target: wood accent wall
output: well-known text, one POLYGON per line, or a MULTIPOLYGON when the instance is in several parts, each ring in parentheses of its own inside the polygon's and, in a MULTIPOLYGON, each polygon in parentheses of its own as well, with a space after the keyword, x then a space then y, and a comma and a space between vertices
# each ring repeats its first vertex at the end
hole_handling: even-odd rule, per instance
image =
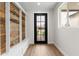
POLYGON ((17 7, 11 2, 10 5, 10 45, 11 47, 17 44, 17 42, 18 44, 20 40, 19 39, 19 8, 17 7))
POLYGON ((5 3, 4 2, 0 2, 0 54, 4 53, 6 50, 6 29, 5 20, 6 22, 5 17, 5 3))

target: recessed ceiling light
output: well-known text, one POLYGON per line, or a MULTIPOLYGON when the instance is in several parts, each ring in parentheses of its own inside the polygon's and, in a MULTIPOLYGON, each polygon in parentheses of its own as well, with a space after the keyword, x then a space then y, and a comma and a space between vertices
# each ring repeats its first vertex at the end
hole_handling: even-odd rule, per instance
POLYGON ((40 3, 38 1, 37 5, 40 6, 40 3))

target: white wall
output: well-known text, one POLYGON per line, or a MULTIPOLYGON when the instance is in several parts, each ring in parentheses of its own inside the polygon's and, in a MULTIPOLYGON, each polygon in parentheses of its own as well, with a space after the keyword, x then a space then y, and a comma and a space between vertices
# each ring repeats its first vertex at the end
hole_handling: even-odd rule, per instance
POLYGON ((55 36, 53 35, 55 35, 54 32, 54 25, 55 27, 54 23, 53 14, 53 10, 51 10, 50 12, 49 10, 48 19, 48 43, 53 43, 55 41, 53 41, 55 36))
MULTIPOLYGON (((52 17, 53 13, 52 10, 48 10, 50 11, 43 11, 45 12, 42 11, 37 13, 48 13, 48 43, 53 43, 54 37, 54 24, 53 15, 52 17)), ((27 36, 30 40, 30 43, 33 44, 34 42, 34 12, 30 11, 31 12, 26 12, 28 13, 27 20, 28 23, 27 30, 28 31, 27 36)), ((35 12, 36 14, 36 11, 35 12)))
POLYGON ((57 16, 58 16, 57 12, 57 8, 55 8, 53 12, 54 12, 55 26, 55 38, 54 42, 55 44, 61 51, 64 55, 79 55, 79 45, 78 47, 79 43, 79 28, 69 28, 71 27, 67 28, 58 28, 58 21, 57 16))

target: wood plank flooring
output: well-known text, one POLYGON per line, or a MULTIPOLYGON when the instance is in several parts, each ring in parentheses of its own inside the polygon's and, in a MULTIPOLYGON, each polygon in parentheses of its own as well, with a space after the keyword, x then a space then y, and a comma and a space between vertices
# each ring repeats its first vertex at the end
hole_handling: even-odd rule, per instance
POLYGON ((31 44, 28 48, 24 55, 25 56, 63 56, 63 54, 52 44, 38 44, 34 45, 36 44, 31 44))

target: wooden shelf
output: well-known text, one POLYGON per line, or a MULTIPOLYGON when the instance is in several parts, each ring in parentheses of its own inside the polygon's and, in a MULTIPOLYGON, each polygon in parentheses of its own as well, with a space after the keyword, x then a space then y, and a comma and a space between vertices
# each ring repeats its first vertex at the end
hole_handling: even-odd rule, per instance
POLYGON ((15 11, 11 11, 10 10, 11 14, 18 16, 16 17, 19 17, 19 13, 13 12, 15 11))
POLYGON ((19 24, 19 19, 18 21, 19 17, 18 18, 15 14, 14 16, 11 12, 10 16, 11 15, 10 19, 11 17, 10 21, 11 19, 11 21, 17 23, 15 24, 19 24))
POLYGON ((19 11, 18 7, 17 7, 12 3, 10 3, 10 12, 19 17, 19 11))
POLYGON ((1 11, 0 12, 0 18, 5 18, 5 13, 1 11))
POLYGON ((0 37, 1 37, 7 34, 3 33, 1 35, 0 33, 0 37))

